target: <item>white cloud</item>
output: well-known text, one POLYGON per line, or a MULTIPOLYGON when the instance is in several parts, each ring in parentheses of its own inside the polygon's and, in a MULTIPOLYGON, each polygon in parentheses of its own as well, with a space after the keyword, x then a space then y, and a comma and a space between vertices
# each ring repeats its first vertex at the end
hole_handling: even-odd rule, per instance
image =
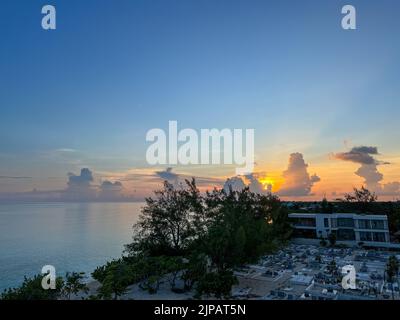
POLYGON ((308 164, 305 163, 302 153, 291 153, 287 170, 283 172, 283 177, 285 180, 281 188, 278 193, 281 196, 304 196, 311 195, 311 190, 314 184, 320 181, 320 178, 315 174, 310 176, 308 172, 308 164))

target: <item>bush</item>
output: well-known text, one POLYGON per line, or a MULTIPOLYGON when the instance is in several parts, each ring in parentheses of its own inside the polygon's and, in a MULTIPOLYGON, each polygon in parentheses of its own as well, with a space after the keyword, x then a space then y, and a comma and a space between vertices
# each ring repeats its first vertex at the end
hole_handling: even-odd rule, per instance
POLYGON ((212 296, 218 299, 231 297, 231 287, 239 282, 231 270, 225 270, 223 271, 206 273, 200 280, 197 285, 196 290, 196 298, 200 298, 204 295, 212 296))
POLYGON ((16 288, 10 288, 4 291, 1 295, 1 300, 56 300, 59 296, 63 288, 63 281, 60 277, 56 279, 56 289, 50 289, 46 290, 42 288, 42 280, 44 276, 39 274, 31 278, 24 277, 24 280, 21 286, 16 288))

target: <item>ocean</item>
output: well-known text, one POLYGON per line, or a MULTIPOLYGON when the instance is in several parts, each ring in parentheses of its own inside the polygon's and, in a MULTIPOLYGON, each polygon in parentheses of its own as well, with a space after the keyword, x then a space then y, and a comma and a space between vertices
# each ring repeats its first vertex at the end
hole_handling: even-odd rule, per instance
POLYGON ((86 272, 87 276, 98 266, 114 258, 121 257, 125 245, 132 240, 132 226, 137 220, 143 203, 22 203, 10 204, 0 204, 0 290, 21 284, 25 275, 30 276, 40 273, 43 265, 51 265, 55 267, 57 276, 64 276, 66 271, 86 272))

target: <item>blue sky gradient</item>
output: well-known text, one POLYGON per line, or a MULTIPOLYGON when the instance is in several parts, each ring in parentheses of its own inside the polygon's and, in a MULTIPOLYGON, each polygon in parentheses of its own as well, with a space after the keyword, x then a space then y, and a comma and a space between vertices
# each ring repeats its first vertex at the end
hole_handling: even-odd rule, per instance
MULTIPOLYGON (((398 152, 400 108, 399 101, 400 44, 398 40, 400 25, 400 2, 394 0, 372 1, 283 1, 205 0, 201 1, 155 0, 107 1, 103 0, 35 1, 1 1, 0 20, 0 113, 0 175, 32 176, 32 182, 0 181, 0 192, 56 187, 66 181, 50 182, 48 178, 66 178, 66 173, 87 166, 98 172, 118 172, 145 167, 146 133, 150 128, 167 128, 168 120, 177 120, 181 128, 254 128, 256 132, 256 162, 266 170, 282 165, 283 170, 290 152, 302 152, 309 162, 324 164, 327 154, 344 150, 344 139, 355 145, 375 145, 384 154, 396 157, 398 152), (41 27, 41 6, 52 3, 57 8, 57 31, 44 31, 41 27), (341 28, 341 7, 349 3, 357 8, 357 30, 345 31, 341 28)), ((233 173, 221 170, 221 176, 233 173)))

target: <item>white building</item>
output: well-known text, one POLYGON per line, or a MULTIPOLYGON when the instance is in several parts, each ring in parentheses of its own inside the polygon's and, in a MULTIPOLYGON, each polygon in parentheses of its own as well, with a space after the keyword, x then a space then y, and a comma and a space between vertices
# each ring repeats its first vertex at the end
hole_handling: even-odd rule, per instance
POLYGON ((292 223, 295 238, 301 238, 312 239, 327 238, 330 233, 334 233, 338 242, 341 242, 354 245, 362 242, 368 246, 385 246, 390 245, 390 240, 388 224, 388 220, 386 215, 372 215, 345 213, 321 214, 323 213, 293 213, 288 215, 292 223))

